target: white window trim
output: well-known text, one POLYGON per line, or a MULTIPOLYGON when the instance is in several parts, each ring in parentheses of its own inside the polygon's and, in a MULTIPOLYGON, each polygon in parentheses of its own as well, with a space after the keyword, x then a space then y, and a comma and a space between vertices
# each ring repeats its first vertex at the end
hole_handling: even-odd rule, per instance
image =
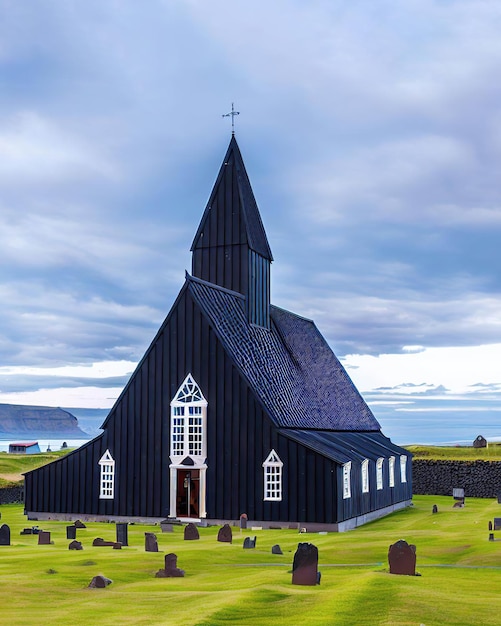
POLYGON ((401 483, 406 483, 407 481, 407 456, 405 455, 401 455, 400 458, 400 473, 401 483))
POLYGON ((272 449, 270 453, 261 466, 264 468, 264 501, 282 501, 282 495, 283 463, 274 449, 272 449))
POLYGON ((350 461, 343 464, 343 499, 347 499, 351 498, 351 467, 352 463, 350 461))
POLYGON ((376 484, 377 490, 382 490, 383 488, 383 470, 384 458, 381 457, 377 459, 376 466, 376 484))
POLYGON ((114 499, 115 473, 115 463, 108 448, 99 461, 100 469, 100 492, 99 499, 114 499))
POLYGON ((173 464, 181 462, 184 458, 191 457, 196 465, 203 464, 207 455, 206 430, 207 408, 208 404, 192 375, 188 374, 176 393, 171 403, 171 425, 170 458, 173 464))
POLYGON ((396 457, 393 456, 389 457, 389 487, 391 488, 395 486, 395 458, 396 457))
POLYGON ((369 460, 365 459, 361 465, 361 479, 362 493, 369 493, 369 460))

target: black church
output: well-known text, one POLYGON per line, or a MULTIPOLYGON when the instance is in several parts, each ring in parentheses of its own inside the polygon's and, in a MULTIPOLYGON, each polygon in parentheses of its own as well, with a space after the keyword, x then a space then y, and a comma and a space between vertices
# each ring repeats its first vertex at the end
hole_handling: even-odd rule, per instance
POLYGON ((158 520, 167 518, 196 521, 202 524, 237 521, 244 513, 253 524, 343 531, 409 505, 412 497, 411 454, 389 440, 313 321, 270 304, 270 281, 271 251, 236 139, 233 135, 192 245, 192 269, 160 329, 103 424, 103 433, 67 456, 25 475, 25 511, 29 518, 46 519, 158 520))

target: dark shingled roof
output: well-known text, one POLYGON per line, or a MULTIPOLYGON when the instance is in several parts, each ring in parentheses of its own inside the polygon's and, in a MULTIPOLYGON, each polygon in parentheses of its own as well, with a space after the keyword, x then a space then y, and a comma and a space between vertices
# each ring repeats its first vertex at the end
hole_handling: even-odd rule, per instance
POLYGON ((244 311, 245 303, 242 295, 192 277, 187 276, 189 290, 212 326, 229 355, 247 380, 277 426, 284 428, 344 431, 380 431, 380 426, 341 365, 313 322, 277 307, 271 307, 271 330, 252 325, 248 321, 244 311))

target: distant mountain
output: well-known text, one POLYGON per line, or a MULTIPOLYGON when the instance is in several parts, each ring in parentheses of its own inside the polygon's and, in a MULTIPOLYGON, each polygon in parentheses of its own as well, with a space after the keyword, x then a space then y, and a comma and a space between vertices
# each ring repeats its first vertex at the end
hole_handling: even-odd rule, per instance
POLYGON ((60 408, 20 405, 0 404, 0 438, 11 437, 10 436, 43 438, 52 437, 66 437, 75 439, 86 438, 90 436, 80 428, 76 417, 68 411, 60 408))

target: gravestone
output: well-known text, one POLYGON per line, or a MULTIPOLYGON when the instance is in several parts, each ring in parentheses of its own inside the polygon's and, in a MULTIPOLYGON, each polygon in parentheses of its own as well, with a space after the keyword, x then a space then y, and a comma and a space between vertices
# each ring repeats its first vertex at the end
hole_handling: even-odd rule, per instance
POLYGON ((487 447, 487 442, 485 438, 479 434, 473 442, 473 447, 476 448, 483 448, 487 447))
POLYGON ((52 543, 51 540, 51 535, 50 531, 40 531, 38 534, 38 544, 41 545, 49 545, 52 543))
POLYGON ((158 545, 157 538, 155 534, 156 533, 149 532, 145 532, 145 551, 150 552, 158 552, 158 545))
POLYGON ((497 517, 494 518, 494 522, 493 529, 494 531, 501 530, 501 518, 497 517))
POLYGON ((432 509, 432 513, 434 514, 438 513, 438 506, 435 504, 434 504, 432 509))
POLYGON ((81 520, 77 520, 74 522, 74 526, 77 528, 83 529, 87 527, 86 526, 81 520))
POLYGON ((99 575, 94 577, 91 581, 88 586, 90 588, 104 588, 109 585, 113 582, 112 580, 102 575, 99 575))
POLYGON ((73 525, 66 527, 66 535, 67 539, 72 539, 72 540, 76 539, 76 527, 73 525))
POLYGON ((294 556, 292 576, 292 584, 301 585, 309 585, 313 586, 320 583, 320 578, 318 568, 318 548, 314 545, 310 543, 298 543, 298 547, 294 556))
POLYGON ((173 553, 170 553, 165 556, 165 564, 164 569, 159 570, 155 575, 157 578, 176 577, 184 577, 185 572, 177 567, 177 555, 173 553))
POLYGON ((249 538, 251 537, 247 537, 244 539, 243 548, 246 549, 254 549, 256 546, 256 542, 257 538, 255 535, 253 539, 249 538))
POLYGON ((219 529, 217 540, 219 542, 225 542, 232 543, 232 530, 229 524, 224 524, 224 526, 219 529))
POLYGON ((453 488, 453 498, 457 501, 453 506, 453 508, 461 508, 464 506, 465 500, 465 492, 464 488, 453 488))
POLYGON ((453 508, 464 508, 464 501, 456 501, 453 506, 453 508))
POLYGON ((7 524, 3 524, 0 528, 0 546, 9 546, 10 544, 10 528, 7 524))
POLYGON ((128 523, 124 522, 122 523, 116 522, 116 539, 117 543, 119 543, 123 546, 128 546, 128 523))
POLYGON ((494 541, 494 533, 489 533, 489 541, 494 541))
POLYGON ((242 529, 246 529, 247 527, 248 516, 245 513, 240 516, 240 528, 242 529))
POLYGON ((32 528, 24 528, 20 533, 20 535, 29 535, 33 534, 33 532, 32 528))
POLYGON ((399 540, 394 544, 390 545, 388 553, 388 560, 391 574, 415 576, 416 556, 416 546, 408 543, 404 540, 399 540))
POLYGON ((194 523, 188 523, 184 530, 184 540, 197 540, 200 538, 198 529, 197 528, 194 523))
POLYGON ((82 544, 80 541, 74 540, 72 541, 71 541, 68 547, 69 550, 82 550, 83 548, 82 544))
POLYGON ((491 520, 489 520, 488 525, 488 530, 491 531, 493 530, 493 525, 491 520))
POLYGON ((95 547, 114 547, 116 542, 112 541, 106 541, 102 538, 98 537, 93 540, 93 544, 91 544, 95 547))
POLYGON ((167 520, 164 520, 160 522, 160 525, 162 532, 173 532, 173 524, 167 520))
POLYGON ((272 551, 271 549, 272 554, 282 555, 283 553, 279 545, 280 544, 274 544, 276 545, 272 546, 272 551))

